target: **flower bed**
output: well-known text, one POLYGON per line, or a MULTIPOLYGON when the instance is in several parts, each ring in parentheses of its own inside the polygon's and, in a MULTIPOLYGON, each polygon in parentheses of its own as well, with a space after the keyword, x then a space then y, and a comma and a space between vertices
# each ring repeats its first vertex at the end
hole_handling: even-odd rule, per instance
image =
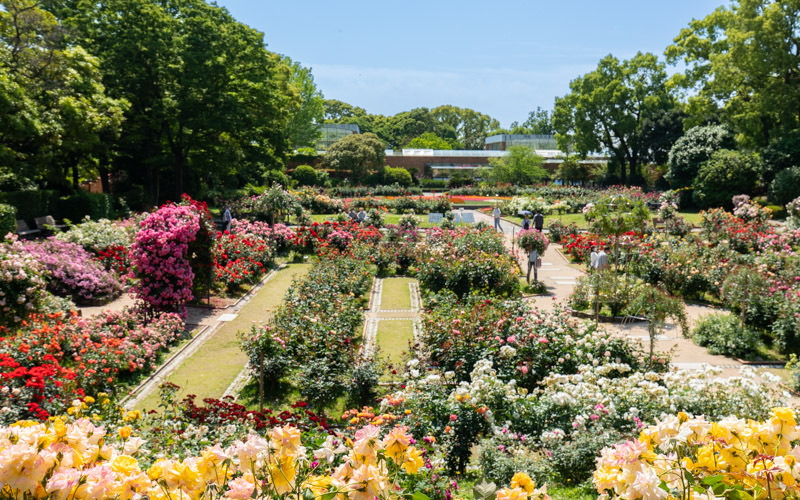
POLYGON ((670 415, 658 423, 643 430, 638 440, 632 440, 603 449, 593 479, 598 492, 614 498, 644 499, 651 498, 699 498, 796 498, 800 493, 799 473, 793 446, 800 436, 794 410, 787 408, 774 408, 767 420, 759 422, 732 416, 716 422, 682 413, 670 415))
POLYGON ((30 255, 39 262, 45 270, 48 290, 57 295, 70 298, 78 303, 91 304, 98 300, 108 301, 119 295, 122 291, 122 287, 117 276, 107 270, 94 259, 92 255, 77 244, 60 240, 54 237, 45 239, 27 242, 23 245, 23 251, 30 255))
POLYGON ((111 392, 134 375, 155 369, 159 356, 170 345, 183 336, 184 326, 180 318, 172 314, 162 314, 147 324, 139 313, 127 310, 122 312, 109 312, 87 318, 53 316, 47 317, 36 317, 0 340, 0 402, 7 410, 0 415, 0 421, 9 423, 21 418, 43 418, 63 410, 72 398, 88 393, 111 392))

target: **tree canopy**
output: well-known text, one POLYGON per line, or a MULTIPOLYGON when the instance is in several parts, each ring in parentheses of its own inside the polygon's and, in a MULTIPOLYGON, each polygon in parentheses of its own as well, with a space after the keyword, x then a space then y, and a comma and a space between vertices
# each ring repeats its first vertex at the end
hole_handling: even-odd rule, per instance
POLYGON ((362 182, 366 176, 377 171, 383 164, 385 157, 385 145, 374 133, 368 133, 348 135, 331 145, 325 156, 325 164, 332 169, 344 172, 350 172, 352 182, 362 182))
POLYGON ((553 122, 559 147, 565 151, 573 149, 584 157, 590 152, 609 151, 619 168, 619 179, 626 184, 630 174, 636 174, 642 165, 650 160, 650 151, 644 139, 645 121, 674 106, 674 101, 666 86, 667 75, 663 64, 651 53, 639 53, 632 58, 622 62, 610 55, 601 60, 597 69, 570 82, 570 94, 556 99, 553 122))
POLYGON ((543 158, 539 156, 528 146, 510 146, 508 155, 497 158, 490 158, 490 164, 489 177, 493 182, 500 183, 506 183, 518 185, 530 185, 549 179, 549 174, 542 166, 543 162, 543 158))

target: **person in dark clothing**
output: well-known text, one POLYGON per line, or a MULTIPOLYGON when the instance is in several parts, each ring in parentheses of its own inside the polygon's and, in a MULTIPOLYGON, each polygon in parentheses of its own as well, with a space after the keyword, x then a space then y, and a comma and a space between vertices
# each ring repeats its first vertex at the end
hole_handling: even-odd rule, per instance
POLYGON ((544 219, 543 215, 539 212, 538 212, 534 215, 533 219, 533 223, 534 227, 537 231, 542 232, 543 228, 544 219))

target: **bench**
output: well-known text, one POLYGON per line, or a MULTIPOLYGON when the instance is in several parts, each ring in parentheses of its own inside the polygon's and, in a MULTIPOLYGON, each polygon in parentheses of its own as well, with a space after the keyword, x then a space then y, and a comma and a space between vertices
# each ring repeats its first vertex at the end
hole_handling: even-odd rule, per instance
POLYGON ((48 215, 47 216, 35 218, 35 222, 38 229, 47 232, 51 232, 54 230, 62 231, 67 225, 61 225, 57 224, 52 216, 48 215))
POLYGON ((30 229, 26 222, 23 220, 16 220, 17 227, 16 232, 17 235, 24 239, 35 235, 41 232, 39 229, 30 229))

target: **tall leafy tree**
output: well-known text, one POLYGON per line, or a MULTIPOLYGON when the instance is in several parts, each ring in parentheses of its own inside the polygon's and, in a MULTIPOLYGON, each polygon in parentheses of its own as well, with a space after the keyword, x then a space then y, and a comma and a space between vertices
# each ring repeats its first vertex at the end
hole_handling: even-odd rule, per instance
POLYGON ((427 132, 413 139, 405 146, 406 148, 419 149, 449 150, 453 149, 450 143, 446 140, 438 136, 432 132, 427 132))
MULTIPOLYGON (((301 105, 299 94, 291 84, 291 68, 278 56, 266 50, 262 34, 233 19, 225 9, 197 0, 111 0, 75 9, 70 22, 77 30, 81 41, 102 59, 103 79, 113 96, 126 99, 131 103, 121 141, 116 144, 116 167, 134 183, 144 181, 149 201, 154 202, 185 192, 201 192, 205 189, 219 189, 259 178, 264 171, 282 165, 288 144, 285 130, 290 117, 301 105)), ((67 13, 70 6, 59 5, 67 13)))
POLYGON ((701 20, 694 20, 675 39, 675 43, 666 49, 667 60, 673 63, 681 61, 687 66, 685 73, 674 76, 675 83, 688 90, 688 111, 693 120, 703 120, 721 108, 723 118, 731 124, 739 140, 745 147, 766 146, 774 137, 786 134, 800 127, 800 2, 793 0, 732 0, 730 7, 721 7, 701 20))
POLYGON ((42 9, 37 2, 30 0, 2 0, 0 14, 0 92, 0 166, 0 178, 8 187, 17 188, 39 181, 48 183, 50 187, 65 187, 70 183, 77 188, 82 172, 97 173, 107 162, 107 143, 117 137, 127 103, 124 99, 115 99, 108 96, 100 80, 99 61, 78 45, 66 43, 62 26, 53 14, 42 9))
POLYGON ((290 65, 291 71, 290 84, 299 93, 300 104, 291 116, 287 128, 288 139, 292 148, 314 147, 321 134, 319 126, 324 121, 325 101, 323 95, 317 88, 310 68, 305 68, 298 62, 294 62, 285 57, 284 62, 290 65))
POLYGON ((570 82, 570 94, 556 99, 553 122, 559 147, 565 151, 574 148, 582 157, 593 151, 608 150, 619 167, 620 180, 627 184, 630 174, 636 174, 642 165, 649 161, 649 151, 643 137, 646 120, 674 106, 674 100, 666 88, 667 77, 664 66, 655 55, 648 53, 637 53, 633 58, 621 62, 610 54, 600 61, 597 69, 570 82))
POLYGON ((530 112, 526 120, 521 125, 527 132, 528 134, 541 135, 551 135, 555 134, 555 129, 553 125, 552 114, 550 111, 537 107, 535 110, 530 112))
POLYGON ((349 135, 332 144, 326 153, 324 163, 330 168, 344 172, 350 172, 352 182, 361 182, 368 175, 377 171, 382 166, 385 159, 385 145, 374 133, 364 133, 349 135))
POLYGON ((450 105, 444 105, 431 110, 434 119, 440 123, 440 126, 447 126, 457 132, 457 140, 462 144, 465 149, 472 149, 476 150, 484 148, 485 140, 489 132, 499 128, 499 122, 490 116, 468 108, 460 108, 450 105))
POLYGON ((506 183, 520 185, 529 185, 549 179, 549 174, 542 166, 543 162, 543 158, 537 155, 534 150, 526 146, 517 145, 510 147, 506 156, 490 159, 491 170, 489 172, 489 177, 493 182, 500 183, 506 183))

